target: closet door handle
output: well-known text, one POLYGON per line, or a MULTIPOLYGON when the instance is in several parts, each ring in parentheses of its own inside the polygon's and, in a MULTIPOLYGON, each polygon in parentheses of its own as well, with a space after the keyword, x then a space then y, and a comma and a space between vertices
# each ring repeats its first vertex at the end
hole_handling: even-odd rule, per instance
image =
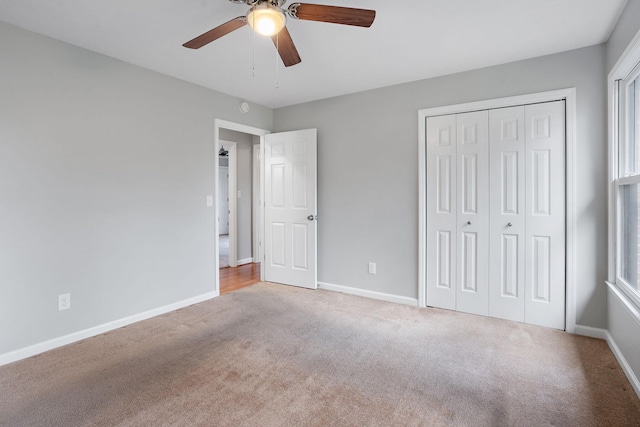
POLYGON ((467 221, 467 225, 471 225, 471 221, 467 221))
POLYGON ((510 221, 507 225, 507 227, 511 227, 512 225, 512 224, 510 221))

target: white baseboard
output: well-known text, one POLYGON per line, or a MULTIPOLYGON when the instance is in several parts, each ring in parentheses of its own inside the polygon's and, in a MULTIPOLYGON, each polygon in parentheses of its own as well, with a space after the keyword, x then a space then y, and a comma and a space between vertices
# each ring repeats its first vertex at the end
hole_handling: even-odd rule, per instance
POLYGON ((604 340, 608 340, 608 331, 605 329, 597 328, 576 324, 575 329, 575 334, 604 340))
POLYGON ((318 282, 318 287, 325 290, 335 291, 355 295, 389 302, 396 303, 418 307, 418 302, 417 298, 411 298, 373 291, 366 290, 323 282, 318 282))
POLYGON ((606 331, 607 338, 606 339, 609 346, 614 355, 618 361, 620 365, 639 398, 640 398, 640 382, 638 378, 620 350, 612 336, 606 331))
POLYGON ((238 266, 247 264, 252 263, 253 263, 253 258, 245 258, 247 259, 238 260, 237 263, 238 266))
POLYGON ((130 316, 63 336, 49 340, 20 349, 0 355, 0 366, 15 362, 77 341, 95 336, 141 321, 211 299, 218 296, 218 292, 213 292, 202 295, 130 316))
POLYGON ((607 341, 608 345, 638 396, 640 399, 640 382, 617 345, 613 337, 608 330, 581 325, 576 325, 575 332, 576 334, 593 338, 602 339, 607 341))

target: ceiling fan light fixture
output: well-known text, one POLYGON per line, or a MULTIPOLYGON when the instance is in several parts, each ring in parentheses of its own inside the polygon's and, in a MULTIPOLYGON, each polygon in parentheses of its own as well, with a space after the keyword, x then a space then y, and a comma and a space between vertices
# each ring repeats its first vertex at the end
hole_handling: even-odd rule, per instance
POLYGON ((272 36, 278 33, 286 24, 286 17, 283 11, 279 8, 272 5, 267 2, 264 2, 252 7, 247 14, 247 22, 253 30, 259 34, 266 36, 272 36))

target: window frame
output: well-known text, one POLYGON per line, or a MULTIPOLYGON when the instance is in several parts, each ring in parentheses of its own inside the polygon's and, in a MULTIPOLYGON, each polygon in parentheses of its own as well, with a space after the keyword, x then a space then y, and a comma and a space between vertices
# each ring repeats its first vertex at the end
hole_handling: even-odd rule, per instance
POLYGON ((623 239, 619 238, 622 234, 623 224, 623 206, 622 187, 635 184, 640 185, 640 174, 637 174, 617 179, 614 183, 616 187, 616 200, 617 204, 616 215, 616 271, 616 283, 621 290, 640 308, 640 292, 634 288, 634 286, 626 281, 623 276, 623 264, 624 256, 622 255, 624 243, 623 239))
MULTIPOLYGON (((618 98, 617 114, 618 132, 618 146, 623 145, 623 150, 619 149, 619 159, 618 157, 619 168, 618 179, 624 178, 635 175, 640 175, 640 169, 635 172, 628 172, 631 170, 630 161, 630 157, 635 156, 637 161, 639 155, 638 151, 634 151, 633 154, 630 153, 632 144, 629 143, 630 138, 629 133, 630 129, 629 116, 626 109, 628 100, 629 86, 637 80, 640 76, 640 57, 639 61, 633 70, 623 79, 616 80, 617 84, 618 98), (623 106, 626 108, 622 111, 626 114, 620 115, 623 106)), ((634 112, 637 107, 638 102, 637 93, 634 96, 634 112)), ((638 87, 634 86, 634 91, 638 92, 638 87)), ((640 145, 638 148, 640 150, 640 145)))
POLYGON ((609 211, 609 267, 608 282, 621 291, 636 308, 640 308, 640 291, 637 284, 630 284, 623 277, 623 248, 625 240, 621 238, 624 217, 622 196, 624 186, 636 184, 640 185, 640 167, 637 162, 640 157, 640 142, 635 134, 635 142, 630 143, 629 132, 629 117, 627 113, 628 86, 635 81, 634 109, 635 109, 636 131, 640 131, 638 124, 640 88, 638 86, 640 75, 640 32, 638 32, 609 74, 608 80, 609 94, 609 164, 610 174, 609 211), (636 166, 631 168, 631 145, 635 143, 635 150, 632 154, 635 158, 636 166))

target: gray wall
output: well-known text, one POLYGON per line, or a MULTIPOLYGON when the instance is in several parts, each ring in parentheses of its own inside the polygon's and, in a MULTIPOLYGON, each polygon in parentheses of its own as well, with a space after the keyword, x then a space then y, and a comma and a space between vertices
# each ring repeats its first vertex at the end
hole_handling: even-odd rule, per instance
POLYGON ((253 148, 253 135, 243 133, 227 129, 220 129, 220 139, 229 141, 236 142, 236 162, 237 166, 236 179, 236 190, 241 192, 241 196, 237 201, 237 260, 241 261, 252 257, 252 202, 253 148))
MULTIPOLYGON (((608 294, 608 330, 637 378, 640 378, 640 335, 640 319, 623 302, 611 289, 608 294)), ((630 0, 623 13, 606 46, 607 59, 606 72, 609 73, 628 45, 640 30, 640 0, 630 0)))
POLYGON ((576 197, 577 225, 577 323, 594 327, 606 327, 606 292, 603 286, 607 266, 606 237, 607 185, 606 164, 605 45, 591 47, 533 59, 278 109, 274 111, 274 131, 308 128, 318 128, 318 245, 319 281, 414 298, 418 297, 418 158, 418 128, 417 113, 418 109, 573 87, 577 88, 577 192, 576 197), (377 275, 367 274, 367 261, 377 262, 377 275))
POLYGON ((606 45, 606 72, 609 73, 630 42, 637 33, 640 26, 640 0, 630 0, 623 11, 616 26, 613 31, 606 45))
MULTIPOLYGON (((638 309, 633 313, 629 305, 625 304, 621 298, 617 296, 615 291, 609 289, 608 298, 608 329, 610 334, 626 361, 629 367, 635 375, 636 379, 640 379, 640 345, 640 319, 638 316, 638 309)), ((640 391, 636 390, 640 394, 640 391)))
POLYGON ((214 210, 206 207, 206 195, 214 195, 214 117, 267 129, 272 127, 272 110, 256 106, 245 116, 238 111, 238 99, 174 79, 17 28, 0 21, 0 355, 21 348, 214 291, 214 210), (57 295, 70 292, 71 310, 57 312, 57 295))

